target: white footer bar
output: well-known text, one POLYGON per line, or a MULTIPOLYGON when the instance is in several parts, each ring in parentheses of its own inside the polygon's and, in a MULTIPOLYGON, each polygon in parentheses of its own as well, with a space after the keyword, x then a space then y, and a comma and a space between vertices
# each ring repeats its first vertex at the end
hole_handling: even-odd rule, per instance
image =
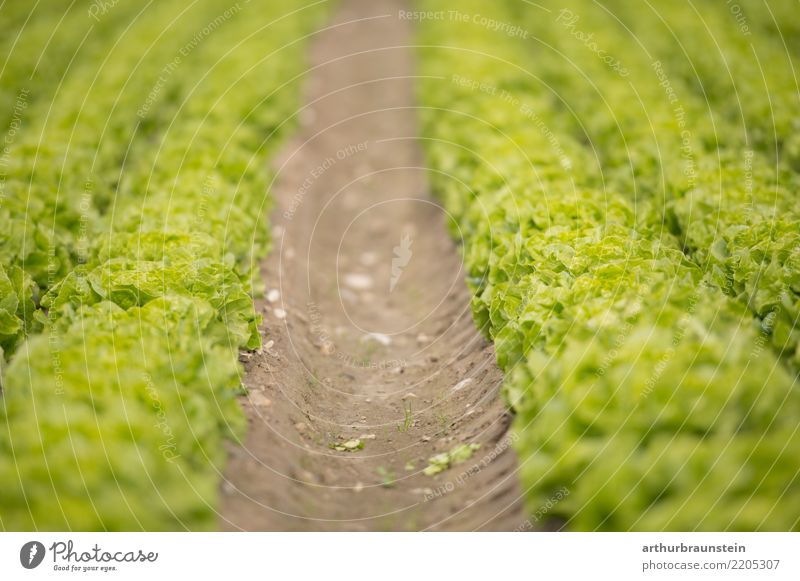
POLYGON ((179 579, 188 574, 198 574, 197 579, 237 580, 245 574, 257 574, 259 579, 374 580, 484 579, 488 581, 527 579, 658 579, 800 580, 800 533, 445 533, 441 534, 363 533, 0 533, 0 579, 179 579))

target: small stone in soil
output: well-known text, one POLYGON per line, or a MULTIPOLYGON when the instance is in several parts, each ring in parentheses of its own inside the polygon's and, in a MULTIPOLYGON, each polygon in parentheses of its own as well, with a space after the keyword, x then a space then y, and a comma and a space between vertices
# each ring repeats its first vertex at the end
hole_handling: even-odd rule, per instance
POLYGON ((266 298, 270 303, 274 303, 277 302, 280 298, 280 292, 276 289, 272 289, 267 293, 266 298))
POLYGON ((252 392, 250 395, 250 400, 256 405, 260 407, 267 407, 271 405, 272 401, 259 392, 252 392))
POLYGON ((312 483, 316 481, 314 474, 309 471, 305 470, 300 470, 297 475, 298 479, 304 482, 308 483, 312 483))
POLYGON ((344 281, 347 286, 357 290, 365 290, 373 287, 373 281, 371 277, 367 275, 356 273, 351 273, 344 276, 344 281))
POLYGON ((361 263, 366 266, 371 266, 377 263, 378 255, 374 252, 365 252, 361 254, 360 259, 361 263))
POLYGON ((458 391, 462 389, 473 382, 473 378, 467 378, 465 379, 464 379, 458 383, 453 387, 453 391, 458 391))
POLYGON ((392 343, 392 339, 387 335, 381 333, 371 332, 361 337, 360 341, 363 342, 374 341, 379 343, 384 346, 388 346, 392 343))
POLYGON ((426 496, 431 495, 433 494, 433 490, 430 488, 416 488, 411 490, 412 493, 417 494, 422 494, 426 496))
POLYGON ((286 311, 284 309, 278 308, 274 308, 273 312, 276 318, 281 319, 285 319, 287 315, 286 311))

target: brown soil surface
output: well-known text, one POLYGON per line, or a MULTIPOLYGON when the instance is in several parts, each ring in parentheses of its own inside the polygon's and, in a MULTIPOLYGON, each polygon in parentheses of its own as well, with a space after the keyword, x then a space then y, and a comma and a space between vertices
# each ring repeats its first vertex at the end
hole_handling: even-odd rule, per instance
POLYGON ((276 163, 274 227, 275 248, 261 268, 269 293, 257 305, 264 313, 264 352, 244 355, 249 396, 242 398, 250 423, 245 445, 233 448, 223 487, 221 527, 230 530, 512 530, 523 522, 515 457, 508 438, 509 417, 497 392, 503 376, 495 364, 493 349, 474 328, 459 250, 447 233, 445 212, 429 195, 415 112, 412 23, 397 16, 407 6, 396 0, 343 0, 329 25, 313 38, 300 131, 276 163), (469 460, 434 476, 422 474, 430 457, 471 442, 481 446, 469 460), (360 439, 364 449, 343 452, 330 446, 360 439))

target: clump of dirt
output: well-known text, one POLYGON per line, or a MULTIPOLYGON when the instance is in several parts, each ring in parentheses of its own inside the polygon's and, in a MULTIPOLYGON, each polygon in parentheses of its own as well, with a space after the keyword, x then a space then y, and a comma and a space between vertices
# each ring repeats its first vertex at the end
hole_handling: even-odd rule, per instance
POLYGON ((397 18, 404 3, 395 0, 343 1, 332 23, 314 38, 299 133, 276 163, 273 253, 261 268, 269 291, 257 306, 264 311, 265 347, 261 353, 243 354, 249 395, 242 398, 251 425, 243 447, 233 447, 223 488, 222 527, 233 530, 512 530, 523 522, 515 458, 508 433, 510 419, 497 393, 503 376, 495 364, 492 347, 478 334, 471 317, 460 256, 445 227, 446 213, 429 195, 415 118, 413 49, 409 21, 397 18))

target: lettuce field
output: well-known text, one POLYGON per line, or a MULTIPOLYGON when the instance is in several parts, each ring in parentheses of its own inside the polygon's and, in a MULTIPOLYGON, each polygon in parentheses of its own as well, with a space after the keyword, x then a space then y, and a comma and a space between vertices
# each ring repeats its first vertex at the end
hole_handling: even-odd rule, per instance
POLYGON ((800 31, 793 0, 681 1, 635 6, 616 0, 311 1, 83 2, 0 2, 0 451, 0 530, 343 530, 794 531, 800 529, 800 31))

